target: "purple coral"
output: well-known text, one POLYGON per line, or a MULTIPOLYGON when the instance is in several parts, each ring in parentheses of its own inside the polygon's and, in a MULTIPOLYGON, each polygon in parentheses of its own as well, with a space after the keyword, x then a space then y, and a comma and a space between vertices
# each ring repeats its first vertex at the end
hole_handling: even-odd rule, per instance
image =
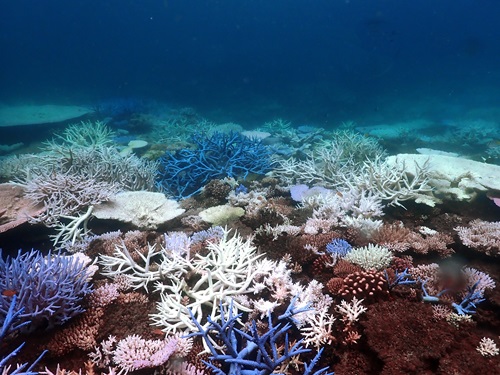
POLYGON ((297 185, 290 186, 290 191, 291 197, 294 201, 298 202, 302 202, 303 199, 313 196, 325 196, 333 191, 320 186, 315 186, 311 188, 305 184, 301 184, 297 185))
MULTIPOLYGON (((84 311, 80 304, 82 297, 92 291, 88 281, 90 274, 86 264, 77 257, 49 253, 45 258, 40 251, 35 250, 22 254, 20 250, 16 258, 8 257, 4 260, 0 249, 0 290, 15 293, 17 300, 16 309, 20 322, 31 321, 30 328, 45 326, 49 328, 56 325, 62 324, 72 317, 84 311)), ((6 316, 13 298, 4 295, 0 302, 0 316, 6 316)))

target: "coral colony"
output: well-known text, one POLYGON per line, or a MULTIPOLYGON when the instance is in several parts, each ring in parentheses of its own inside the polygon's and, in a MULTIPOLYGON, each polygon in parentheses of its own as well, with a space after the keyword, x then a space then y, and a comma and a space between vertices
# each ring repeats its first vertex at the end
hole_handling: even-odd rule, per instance
POLYGON ((279 119, 248 132, 236 124, 213 124, 189 110, 162 113, 138 102, 102 102, 94 116, 110 116, 112 124, 140 123, 148 133, 136 134, 114 128, 96 118, 70 126, 44 143, 38 153, 3 156, 0 166, 0 278, 0 374, 136 374, 298 375, 499 373, 499 293, 494 287, 499 276, 500 212, 493 199, 500 190, 500 166, 438 153, 390 155, 380 140, 358 133, 353 124, 344 124, 343 130, 326 130, 308 125, 298 127, 279 119), (459 172, 449 168, 460 164, 459 172))
POLYGON ((182 149, 173 154, 168 152, 159 159, 160 165, 157 180, 158 187, 178 199, 189 197, 200 192, 204 185, 211 180, 228 177, 245 179, 249 173, 264 174, 270 170, 269 150, 258 141, 235 132, 226 133, 216 132, 209 136, 198 134, 193 135, 191 141, 195 144, 195 149, 182 149))

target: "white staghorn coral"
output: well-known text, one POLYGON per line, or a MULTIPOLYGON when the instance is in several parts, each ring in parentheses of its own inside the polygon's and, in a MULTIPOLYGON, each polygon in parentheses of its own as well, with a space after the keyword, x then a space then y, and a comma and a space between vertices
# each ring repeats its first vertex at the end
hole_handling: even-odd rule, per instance
POLYGON ((332 332, 333 328, 333 325, 336 320, 337 319, 324 311, 319 311, 319 312, 310 316, 306 319, 307 323, 306 327, 301 327, 300 331, 304 337, 304 343, 306 347, 313 346, 317 349, 321 348, 326 344, 331 344, 335 339, 332 332))
MULTIPOLYGON (((231 235, 229 230, 225 228, 223 236, 219 242, 211 242, 207 244, 208 254, 203 256, 199 254, 185 264, 192 277, 188 281, 182 274, 173 273, 166 269, 166 261, 160 265, 160 273, 169 272, 168 280, 156 283, 155 288, 160 293, 161 301, 157 304, 158 312, 151 315, 154 325, 161 326, 165 332, 175 332, 186 329, 196 330, 188 311, 189 309, 198 321, 205 321, 205 316, 210 315, 214 320, 218 316, 220 303, 226 306, 231 296, 232 297, 255 292, 255 280, 260 276, 271 273, 272 267, 262 267, 263 263, 256 261, 263 255, 257 255, 256 249, 251 243, 250 239, 245 240, 238 234, 231 235), (208 315, 202 311, 203 306, 211 307, 211 311, 208 315), (190 281, 194 279, 194 285, 190 281)), ((233 310, 251 311, 250 306, 242 304, 243 299, 237 298, 233 300, 233 310)), ((173 257, 168 263, 176 262, 173 257)))
POLYGON ((495 341, 490 338, 483 337, 480 342, 476 349, 482 356, 487 357, 491 357, 499 355, 500 351, 497 346, 495 342, 495 341))
POLYGON ((343 320, 352 323, 359 320, 359 316, 363 313, 367 311, 367 308, 362 305, 363 299, 358 300, 354 295, 350 303, 343 300, 341 302, 337 307, 337 310, 343 315, 343 320))
POLYGON ((115 246, 114 256, 100 255, 99 264, 105 268, 101 273, 106 276, 113 278, 123 274, 130 282, 134 289, 144 287, 146 291, 149 283, 160 279, 160 272, 157 264, 153 263, 152 258, 162 253, 162 249, 158 250, 155 245, 148 244, 148 248, 145 254, 137 250, 135 250, 143 264, 140 264, 134 260, 126 246, 123 240, 122 244, 115 246))

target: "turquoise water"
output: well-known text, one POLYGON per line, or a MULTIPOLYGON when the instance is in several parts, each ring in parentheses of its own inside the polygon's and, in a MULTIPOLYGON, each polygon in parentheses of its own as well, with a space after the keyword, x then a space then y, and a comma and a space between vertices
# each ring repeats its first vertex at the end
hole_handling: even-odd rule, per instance
POLYGON ((111 98, 131 97, 165 102, 172 106, 189 106, 216 122, 233 121, 250 128, 274 118, 286 118, 295 123, 334 127, 342 121, 354 121, 360 125, 405 120, 425 117, 437 121, 480 117, 487 120, 499 116, 493 105, 499 96, 500 30, 496 25, 500 11, 500 3, 493 1, 329 1, 282 0, 264 1, 207 0, 175 1, 24 1, 0 2, 0 101, 7 104, 32 102, 92 105, 111 98))

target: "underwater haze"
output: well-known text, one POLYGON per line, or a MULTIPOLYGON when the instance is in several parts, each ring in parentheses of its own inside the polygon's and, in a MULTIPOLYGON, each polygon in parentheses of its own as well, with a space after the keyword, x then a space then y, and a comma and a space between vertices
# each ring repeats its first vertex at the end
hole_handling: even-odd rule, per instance
POLYGON ((146 374, 183 375, 331 375, 500 374, 500 247, 500 0, 0 0, 0 375, 142 375, 146 374))
POLYGON ((304 0, 232 0, 124 1, 111 0, 35 1, 0 1, 0 101, 9 104, 30 101, 48 103, 92 103, 112 97, 148 98, 191 107, 217 121, 233 121, 252 126, 270 118, 284 117, 298 122, 326 126, 349 120, 364 124, 395 119, 401 120, 423 116, 444 120, 467 116, 471 113, 485 117, 498 115, 493 108, 500 96, 500 29, 497 24, 500 14, 500 2, 489 0, 430 1, 304 0))

